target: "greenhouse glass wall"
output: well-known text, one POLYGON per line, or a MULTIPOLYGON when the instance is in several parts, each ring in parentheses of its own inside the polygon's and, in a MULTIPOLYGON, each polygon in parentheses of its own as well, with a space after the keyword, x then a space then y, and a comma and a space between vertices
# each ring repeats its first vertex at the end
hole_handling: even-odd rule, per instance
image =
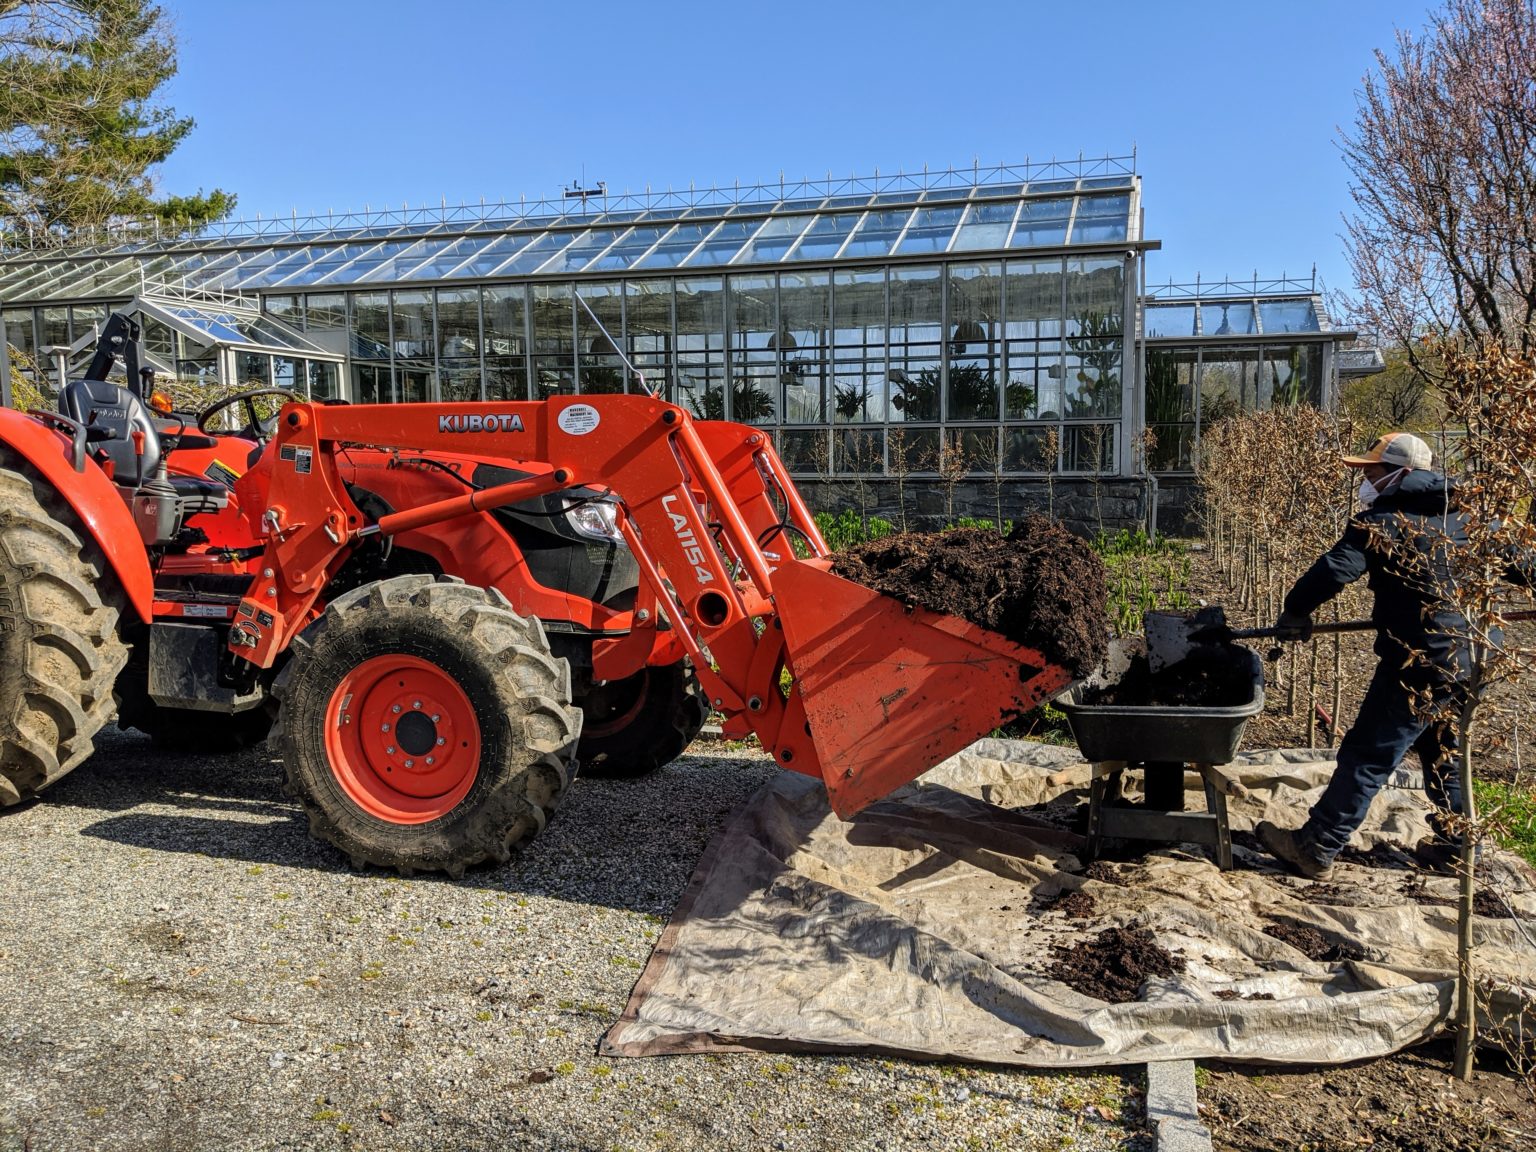
POLYGON ((314 367, 267 345, 231 359, 202 355, 185 331, 158 335, 165 370, 235 387, 273 382, 357 402, 425 402, 532 398, 633 389, 626 358, 663 394, 701 417, 735 419, 771 429, 790 468, 809 479, 989 476, 1021 490, 1042 473, 1124 479, 1190 468, 1201 428, 1226 404, 1261 406, 1297 395, 1325 401, 1333 333, 1315 294, 1255 284, 1245 297, 1219 301, 1173 288, 1142 305, 1143 259, 1141 184, 1131 157, 614 197, 577 191, 558 201, 220 224, 188 238, 119 231, 61 251, 29 248, 18 236, 0 256, 0 314, 18 363, 56 385, 57 347, 78 342, 113 309, 138 301, 204 316, 248 308, 312 355, 314 367), (1147 453, 1140 433, 1150 423, 1160 446, 1147 453), (1290 345, 1272 338, 1288 324, 1301 333, 1290 345))

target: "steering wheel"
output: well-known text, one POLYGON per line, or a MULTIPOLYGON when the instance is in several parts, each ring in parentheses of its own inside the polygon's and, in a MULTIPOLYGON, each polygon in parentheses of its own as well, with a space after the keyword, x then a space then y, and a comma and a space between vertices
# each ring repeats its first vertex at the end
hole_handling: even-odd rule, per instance
POLYGON ((221 399, 203 410, 197 417, 197 428, 206 435, 234 435, 263 444, 271 437, 276 425, 276 414, 263 420, 253 401, 262 396, 279 396, 285 399, 301 401, 305 398, 289 389, 274 387, 265 387, 239 392, 221 399), (233 433, 211 430, 208 425, 214 417, 237 403, 244 403, 247 423, 233 433))

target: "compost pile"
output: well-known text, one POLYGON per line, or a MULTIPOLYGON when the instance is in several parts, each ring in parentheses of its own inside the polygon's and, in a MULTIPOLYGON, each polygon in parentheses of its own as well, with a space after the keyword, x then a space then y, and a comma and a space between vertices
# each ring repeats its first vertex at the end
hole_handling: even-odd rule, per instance
POLYGON ((1129 669, 1116 683, 1085 695, 1082 702, 1088 706, 1238 707, 1253 702, 1254 692, 1248 650, 1237 646, 1199 646, 1184 659, 1153 673, 1145 656, 1133 656, 1129 669))
POLYGON ((1107 585, 1103 563, 1089 544, 1044 516, 1030 516, 1017 523, 1008 537, 980 528, 958 528, 931 534, 901 533, 852 548, 834 557, 835 574, 902 601, 944 614, 959 616, 1023 646, 1035 648, 1053 663, 1064 666, 1075 675, 1085 675, 1102 661, 1107 646, 1107 585))
POLYGON ((1047 974, 1083 994, 1111 1003, 1124 1003, 1137 1000, 1143 980, 1155 976, 1166 977, 1185 970, 1185 961, 1157 944, 1150 929, 1134 925, 1106 929, 1091 939, 1072 947, 1057 946, 1054 950, 1056 959, 1047 974))

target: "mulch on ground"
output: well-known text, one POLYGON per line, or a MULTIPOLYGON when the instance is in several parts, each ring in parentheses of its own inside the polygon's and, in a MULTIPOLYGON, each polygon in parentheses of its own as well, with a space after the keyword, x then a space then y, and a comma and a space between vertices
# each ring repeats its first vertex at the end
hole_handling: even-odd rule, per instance
POLYGON ((1083 994, 1111 1003, 1123 1003, 1138 1000, 1142 983, 1149 977, 1173 975, 1184 970, 1186 962, 1157 944, 1151 930, 1133 925, 1106 929, 1090 939, 1072 946, 1057 946, 1054 950, 1056 959, 1046 974, 1083 994))
POLYGON ((985 529, 958 528, 939 533, 905 533, 888 536, 836 554, 834 573, 901 601, 941 613, 963 617, 1018 644, 1039 650, 1047 659, 1081 676, 1099 665, 1107 649, 1107 583, 1103 561, 1088 543, 1045 517, 1029 516, 1018 522, 1007 537, 985 529))
POLYGON ((1265 926, 1263 933, 1295 948, 1311 960, 1326 963, 1340 963, 1345 961, 1363 959, 1363 951, 1351 944, 1332 938, 1314 927, 1278 921, 1265 926))

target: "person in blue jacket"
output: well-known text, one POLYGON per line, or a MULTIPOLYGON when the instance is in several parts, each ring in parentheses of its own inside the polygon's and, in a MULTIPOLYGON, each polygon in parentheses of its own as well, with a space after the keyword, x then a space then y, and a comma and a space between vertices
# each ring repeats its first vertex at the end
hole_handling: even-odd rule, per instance
POLYGON ((1434 835, 1416 844, 1415 853, 1425 865, 1445 869, 1455 860, 1458 844, 1444 815, 1463 812, 1453 725, 1445 721, 1464 701, 1469 670, 1464 618, 1449 604, 1446 550, 1466 541, 1464 518, 1451 508, 1449 480, 1431 468, 1432 453, 1426 442, 1409 433, 1389 433, 1375 440, 1363 455, 1343 458, 1345 464, 1360 471, 1360 511, 1352 518, 1341 539, 1300 578, 1287 595, 1277 623, 1285 639, 1308 640, 1315 610, 1364 575, 1374 595, 1375 652, 1380 659, 1355 721, 1341 743, 1333 776, 1300 830, 1285 829, 1265 820, 1255 828, 1267 852, 1307 878, 1326 879, 1336 856, 1364 820, 1373 798, 1411 748, 1422 762, 1425 791, 1438 810, 1430 820, 1434 835))

